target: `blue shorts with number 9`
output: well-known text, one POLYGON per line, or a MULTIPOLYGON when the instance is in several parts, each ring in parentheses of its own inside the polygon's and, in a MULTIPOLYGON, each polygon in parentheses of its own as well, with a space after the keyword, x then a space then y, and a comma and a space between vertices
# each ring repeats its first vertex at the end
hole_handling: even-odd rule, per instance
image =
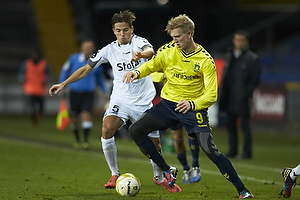
POLYGON ((188 112, 184 114, 180 112, 175 110, 177 103, 162 99, 161 101, 150 109, 146 111, 148 113, 152 115, 165 125, 165 128, 169 128, 179 124, 180 123, 186 130, 188 134, 189 135, 194 136, 195 133, 206 132, 210 132, 211 130, 208 117, 207 109, 196 111, 188 111, 188 112))

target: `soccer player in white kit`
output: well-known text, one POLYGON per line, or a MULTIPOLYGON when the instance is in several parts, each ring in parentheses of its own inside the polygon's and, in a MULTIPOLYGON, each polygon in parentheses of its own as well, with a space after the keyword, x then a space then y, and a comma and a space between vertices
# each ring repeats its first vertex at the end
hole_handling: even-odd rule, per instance
MULTIPOLYGON (((133 84, 125 84, 122 80, 124 74, 138 67, 149 59, 155 54, 152 45, 146 39, 133 34, 134 29, 132 23, 136 19, 135 14, 127 10, 114 14, 111 21, 114 33, 117 39, 111 43, 99 50, 90 57, 88 64, 75 71, 70 77, 60 84, 53 85, 49 90, 50 95, 56 94, 60 91, 67 85, 84 77, 95 68, 108 61, 112 67, 114 79, 113 82, 113 88, 108 109, 106 111, 103 118, 101 143, 104 155, 111 172, 111 179, 103 186, 106 188, 115 188, 115 184, 117 179, 120 175, 117 162, 117 151, 114 137, 115 131, 119 129, 125 124, 128 119, 134 122, 143 114, 143 112, 152 106, 152 101, 156 93, 152 80, 150 76, 134 81, 133 84)), ((180 186, 175 185, 170 187, 167 180, 164 178, 163 173, 157 165, 150 159, 153 169, 154 176, 153 180, 155 183, 164 187, 170 192, 181 192, 180 186)), ((160 139, 158 131, 154 131, 148 135, 152 140, 159 151, 161 151, 160 139)))

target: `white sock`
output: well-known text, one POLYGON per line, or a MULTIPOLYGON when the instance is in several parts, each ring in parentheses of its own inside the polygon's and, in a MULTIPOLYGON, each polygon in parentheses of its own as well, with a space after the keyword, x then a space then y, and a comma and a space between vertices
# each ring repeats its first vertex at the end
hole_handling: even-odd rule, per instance
POLYGON ((104 139, 101 137, 102 146, 103 152, 105 156, 106 161, 111 171, 111 174, 114 175, 120 175, 119 173, 117 159, 117 150, 114 137, 113 137, 109 139, 104 139))
POLYGON ((290 176, 292 180, 296 180, 297 178, 300 174, 300 163, 297 167, 293 168, 291 174, 290 172, 290 176))
POLYGON ((150 163, 151 163, 153 169, 154 177, 155 178, 157 182, 162 183, 164 180, 163 172, 162 171, 156 164, 152 159, 150 159, 150 163))
POLYGON ((91 129, 93 126, 93 122, 91 121, 86 121, 82 122, 82 128, 85 129, 91 129))

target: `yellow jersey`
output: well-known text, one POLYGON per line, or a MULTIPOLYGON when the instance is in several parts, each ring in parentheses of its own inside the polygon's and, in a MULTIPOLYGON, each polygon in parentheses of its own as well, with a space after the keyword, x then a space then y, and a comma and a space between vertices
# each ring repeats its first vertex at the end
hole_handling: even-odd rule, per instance
POLYGON ((164 79, 164 73, 162 72, 154 72, 150 74, 151 78, 153 82, 158 83, 164 81, 165 77, 164 79))
POLYGON ((138 78, 143 78, 154 72, 160 71, 162 69, 164 74, 166 75, 166 80, 161 92, 161 98, 174 102, 178 102, 182 99, 189 101, 192 110, 201 110, 207 108, 216 102, 217 98, 217 80, 216 69, 213 58, 210 55, 201 45, 197 44, 198 48, 193 52, 189 54, 185 54, 184 51, 178 49, 175 43, 173 41, 160 47, 156 54, 152 59, 145 63, 135 70, 138 75, 138 78))

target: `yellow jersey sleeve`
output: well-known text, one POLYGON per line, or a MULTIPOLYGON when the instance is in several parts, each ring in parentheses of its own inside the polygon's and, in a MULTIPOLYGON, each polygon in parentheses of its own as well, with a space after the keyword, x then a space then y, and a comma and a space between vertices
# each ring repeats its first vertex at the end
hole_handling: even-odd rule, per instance
POLYGON ((164 73, 162 72, 154 72, 150 74, 152 81, 157 83, 165 81, 164 80, 164 73))
POLYGON ((191 105, 191 110, 201 110, 209 107, 215 103, 217 99, 217 94, 218 89, 217 84, 217 78, 215 65, 211 61, 207 61, 203 66, 203 86, 204 84, 203 90, 203 94, 189 101, 191 105))
POLYGON ((143 64, 135 70, 134 70, 138 75, 138 77, 139 79, 147 76, 151 74, 152 73, 160 71, 163 67, 161 62, 162 62, 161 58, 158 58, 157 55, 159 55, 158 52, 157 54, 153 56, 150 60, 143 64))
POLYGON ((156 55, 149 61, 145 63, 135 70, 138 74, 138 78, 142 78, 152 73, 163 69, 163 71, 166 76, 166 80, 161 92, 161 98, 174 102, 178 102, 182 99, 189 101, 191 106, 191 110, 200 110, 205 109, 212 105, 217 99, 217 79, 216 70, 213 59, 210 55, 202 46, 197 44, 198 48, 193 53, 187 54, 177 48, 174 42, 171 42, 164 45, 158 50, 156 55))

